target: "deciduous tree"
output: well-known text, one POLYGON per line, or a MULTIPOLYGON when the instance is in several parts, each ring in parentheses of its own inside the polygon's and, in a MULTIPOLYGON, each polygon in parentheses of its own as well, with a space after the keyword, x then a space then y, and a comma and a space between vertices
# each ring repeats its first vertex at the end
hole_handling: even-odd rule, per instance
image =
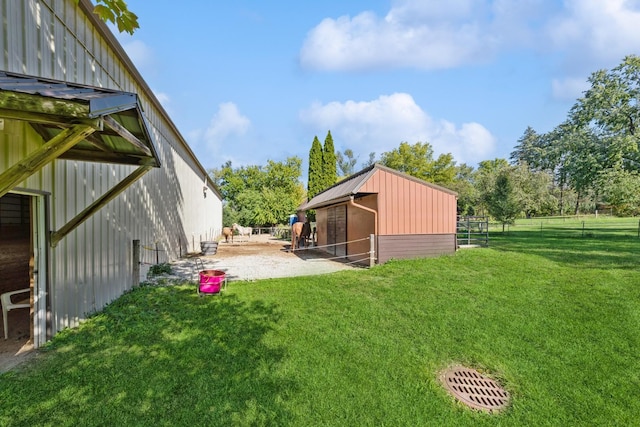
POLYGON ((389 152, 382 153, 380 163, 386 166, 423 180, 445 186, 453 184, 456 173, 455 163, 451 154, 442 154, 437 159, 433 160, 433 150, 430 144, 418 142, 412 146, 406 142, 402 142, 399 147, 389 152))
POLYGON ((626 56, 622 63, 611 70, 600 70, 593 73, 588 80, 591 86, 572 108, 569 119, 577 127, 590 127, 606 149, 608 158, 612 160, 619 160, 623 169, 632 170, 640 170, 640 128, 640 57, 633 55, 626 56))
MULTIPOLYGON (((94 7, 93 13, 95 13, 101 19, 106 22, 110 22, 118 27, 118 31, 133 34, 135 30, 139 28, 138 19, 137 15, 129 10, 127 4, 124 0, 97 0, 97 3, 94 7)), ((75 0, 77 4, 80 0, 75 0)))
POLYGON ((229 161, 219 169, 211 171, 212 178, 217 185, 223 197, 223 223, 229 226, 229 218, 234 218, 234 222, 252 226, 270 226, 280 223, 286 223, 289 216, 303 200, 304 189, 300 183, 301 169, 301 158, 291 157, 282 163, 269 160, 266 166, 247 166, 234 169, 229 161))
POLYGON ((489 212, 493 218, 502 224, 503 232, 506 224, 512 224, 523 209, 523 205, 518 198, 514 187, 513 178, 509 168, 505 168, 498 172, 493 189, 489 193, 485 194, 485 199, 489 212))
POLYGON ((337 165, 340 172, 340 177, 347 177, 353 174, 355 170, 354 170, 357 163, 357 158, 355 158, 353 151, 350 149, 345 149, 342 153, 338 151, 336 154, 337 165))

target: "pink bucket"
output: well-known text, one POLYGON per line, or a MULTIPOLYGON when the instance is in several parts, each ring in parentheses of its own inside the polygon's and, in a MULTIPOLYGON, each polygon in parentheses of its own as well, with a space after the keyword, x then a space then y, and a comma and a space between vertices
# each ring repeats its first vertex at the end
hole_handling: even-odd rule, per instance
POLYGON ((199 292, 204 293, 219 293, 221 289, 222 284, 225 279, 225 272, 221 270, 203 270, 199 272, 200 283, 199 284, 199 292))

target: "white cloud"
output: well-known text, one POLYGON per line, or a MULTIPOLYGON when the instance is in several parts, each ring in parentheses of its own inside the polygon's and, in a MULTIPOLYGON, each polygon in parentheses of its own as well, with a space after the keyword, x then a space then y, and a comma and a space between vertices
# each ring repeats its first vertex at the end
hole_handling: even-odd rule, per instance
POLYGON ((640 19, 640 6, 637 1, 621 0, 565 0, 565 9, 561 15, 551 20, 548 27, 550 37, 554 44, 554 48, 567 53, 567 62, 577 62, 581 63, 597 61, 615 61, 619 63, 626 54, 637 53, 640 43, 640 34, 637 30, 640 19))
POLYGON ((250 120, 241 114, 235 104, 231 102, 228 102, 219 104, 218 110, 211 119, 210 124, 205 133, 205 136, 208 141, 218 142, 233 134, 242 135, 247 131, 250 125, 250 120))
POLYGON ((385 16, 381 17, 370 11, 363 12, 353 17, 345 16, 324 19, 308 33, 300 52, 300 64, 306 68, 324 70, 356 70, 382 68, 442 69, 490 61, 496 55, 509 48, 525 46, 533 47, 541 35, 534 33, 540 26, 539 21, 548 5, 542 0, 449 0, 445 2, 437 0, 395 0, 385 16))
POLYGON ((577 81, 586 82, 589 74, 599 69, 615 67, 627 55, 640 52, 640 33, 637 29, 640 18, 640 0, 564 0, 560 2, 551 2, 544 0, 449 0, 445 2, 434 0, 393 0, 384 17, 368 10, 356 15, 325 19, 309 31, 300 51, 300 63, 304 68, 320 70, 366 70, 390 68, 441 69, 488 62, 500 55, 523 49, 543 55, 551 61, 550 72, 555 75, 549 87, 555 97, 562 100, 579 95, 583 88, 577 81))
POLYGON ((364 102, 348 101, 343 103, 333 102, 326 104, 315 103, 299 114, 301 120, 323 136, 326 129, 330 129, 335 140, 337 149, 349 148, 364 157, 375 151, 378 156, 383 152, 397 148, 402 141, 412 144, 419 142, 427 142, 432 145, 435 155, 451 153, 457 162, 473 163, 479 158, 486 158, 494 149, 495 139, 488 130, 478 123, 465 123, 458 127, 454 123, 444 120, 433 120, 414 100, 410 95, 403 93, 397 93, 387 96, 381 96, 376 100, 364 102), (338 141, 348 141, 345 147, 338 147, 338 141))
POLYGON ((121 42, 124 49, 127 54, 134 64, 139 70, 143 70, 153 65, 154 60, 154 56, 152 50, 143 42, 139 40, 129 40, 131 41, 121 42))
POLYGON ((370 12, 364 12, 352 18, 345 16, 335 19, 327 18, 309 32, 300 53, 300 60, 303 67, 315 69, 336 70, 351 70, 375 68, 409 67, 425 69, 434 69, 454 67, 465 63, 483 61, 495 51, 493 38, 482 31, 480 26, 474 21, 463 22, 437 21, 416 22, 416 17, 404 9, 393 9, 383 20, 370 12))
MULTIPOLYGON (((230 137, 244 135, 250 127, 251 123, 249 119, 241 114, 235 104, 231 102, 219 103, 218 110, 212 118, 206 130, 201 134, 208 148, 218 152, 223 142, 230 137)), ((198 135, 200 132, 192 132, 191 135, 198 135)))

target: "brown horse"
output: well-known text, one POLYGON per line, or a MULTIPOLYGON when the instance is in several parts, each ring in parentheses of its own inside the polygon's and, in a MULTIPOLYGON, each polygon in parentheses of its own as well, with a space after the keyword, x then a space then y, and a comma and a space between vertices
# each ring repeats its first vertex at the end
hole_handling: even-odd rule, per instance
POLYGON ((311 225, 309 221, 307 220, 302 227, 301 238, 305 247, 308 247, 310 243, 309 241, 311 234, 311 225))
POLYGON ((229 241, 229 237, 231 237, 231 241, 233 244, 233 237, 234 233, 232 228, 228 227, 224 227, 222 231, 222 233, 225 238, 225 242, 228 243, 229 241))
POLYGON ((295 253, 295 247, 299 245, 302 234, 303 227, 303 223, 301 222, 295 222, 291 227, 291 235, 292 239, 291 246, 291 251, 295 253))

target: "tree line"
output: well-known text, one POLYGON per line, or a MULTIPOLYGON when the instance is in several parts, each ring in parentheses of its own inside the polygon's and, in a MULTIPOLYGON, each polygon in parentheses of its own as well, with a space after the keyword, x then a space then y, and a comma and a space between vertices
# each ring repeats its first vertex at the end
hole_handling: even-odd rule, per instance
POLYGON ((621 64, 610 70, 600 70, 589 76, 590 87, 569 111, 566 120, 547 133, 539 133, 529 126, 518 140, 509 159, 481 160, 476 168, 464 163, 457 164, 450 153, 442 154, 435 158, 432 146, 427 142, 401 142, 397 148, 379 155, 372 153, 358 166, 358 158, 352 150, 336 151, 330 130, 322 145, 317 136, 313 138, 309 152, 307 188, 300 181, 302 160, 294 156, 283 162, 269 161, 267 165, 233 168, 230 162, 210 172, 224 198, 223 220, 226 226, 234 222, 258 226, 268 226, 287 223, 288 218, 300 204, 356 172, 377 162, 420 179, 446 187, 458 193, 458 215, 485 215, 506 225, 521 217, 592 213, 598 210, 626 216, 640 214, 640 148, 638 142, 638 127, 640 123, 640 58, 632 55, 624 58, 621 64))

